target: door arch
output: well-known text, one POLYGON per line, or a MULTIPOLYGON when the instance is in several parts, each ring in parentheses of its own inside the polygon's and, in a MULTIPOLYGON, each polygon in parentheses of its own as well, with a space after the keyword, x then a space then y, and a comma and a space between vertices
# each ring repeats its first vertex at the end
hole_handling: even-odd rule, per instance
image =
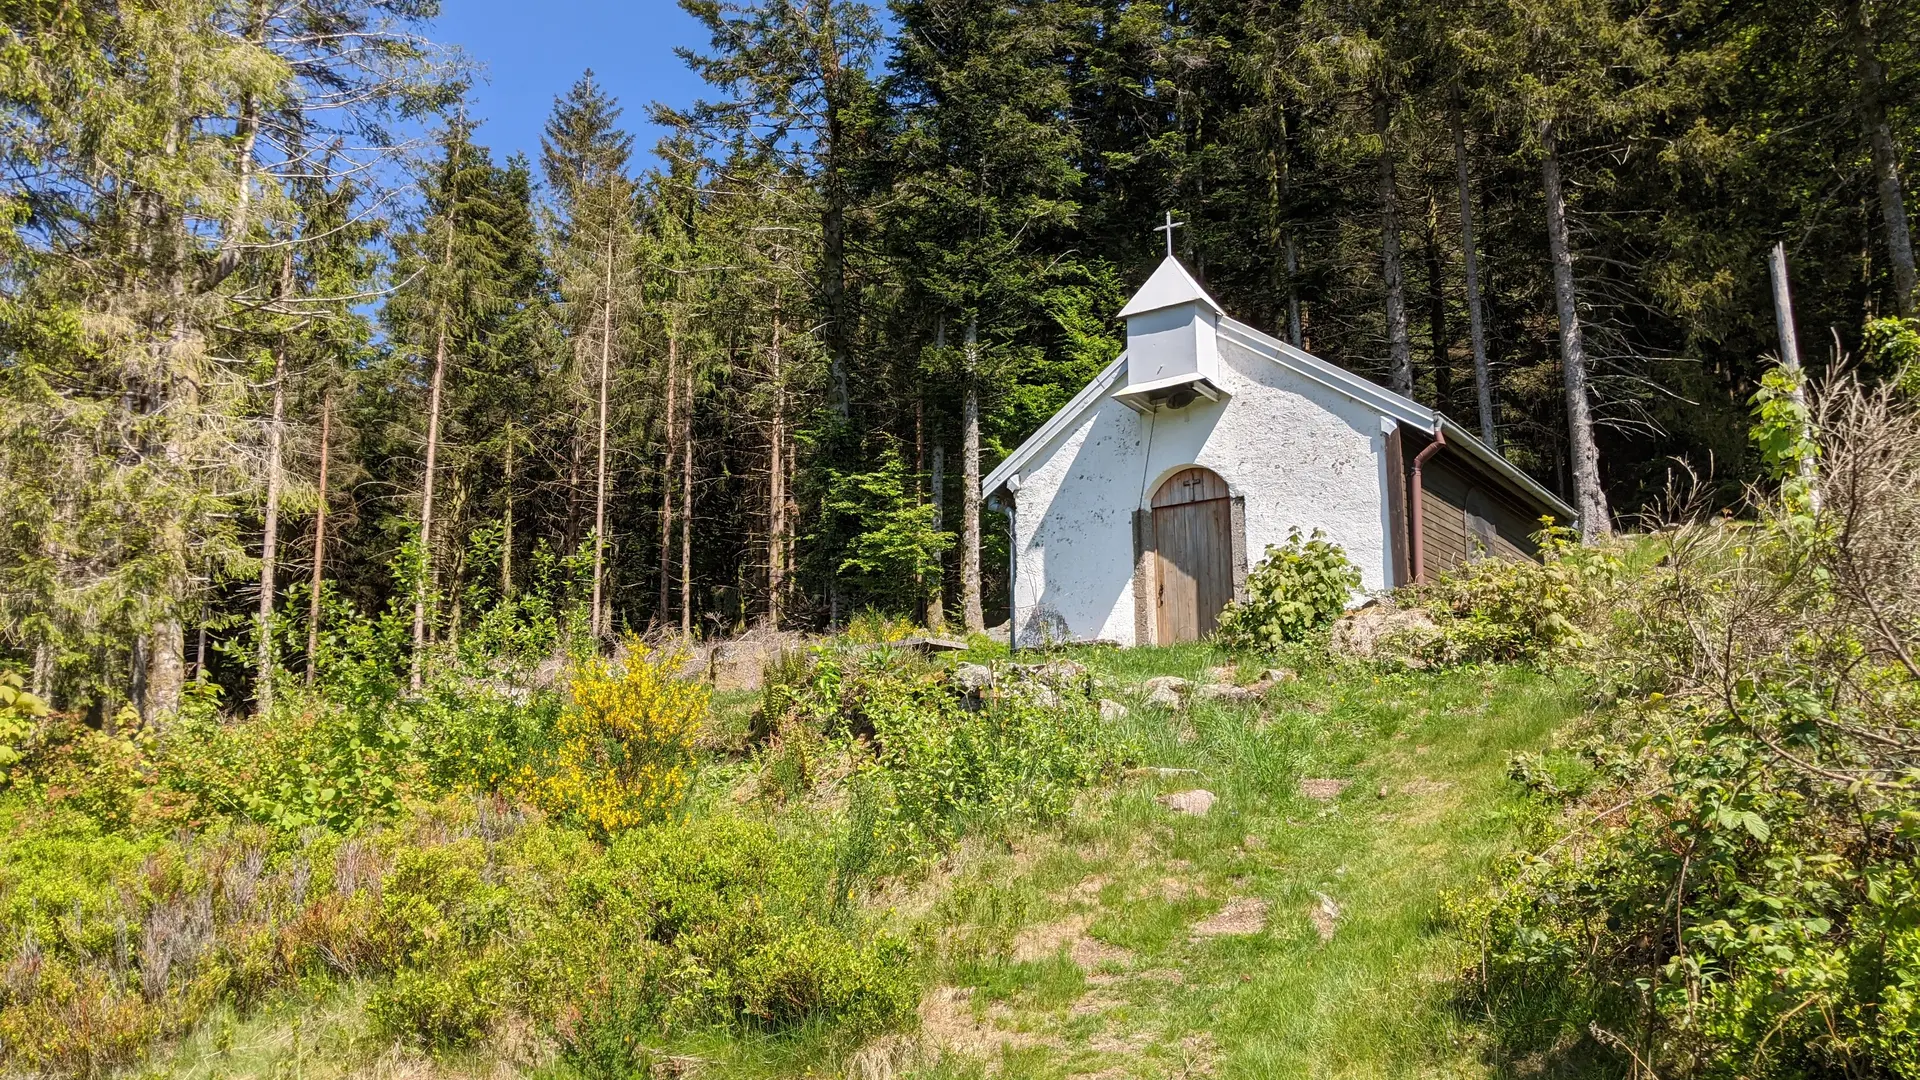
POLYGON ((1170 644, 1200 640, 1213 632, 1223 609, 1234 595, 1233 499, 1224 480, 1210 470, 1195 465, 1172 474, 1158 487, 1151 500, 1157 589, 1155 628, 1155 643, 1170 644))

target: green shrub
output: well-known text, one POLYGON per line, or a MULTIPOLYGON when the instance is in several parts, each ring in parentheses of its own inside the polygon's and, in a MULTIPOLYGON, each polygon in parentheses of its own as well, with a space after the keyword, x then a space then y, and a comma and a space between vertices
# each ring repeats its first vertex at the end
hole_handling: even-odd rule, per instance
POLYGON ((1318 528, 1305 540, 1295 527, 1283 547, 1269 546, 1264 558, 1249 571, 1246 582, 1247 601, 1230 604, 1221 617, 1217 633, 1222 641, 1230 646, 1268 649, 1303 640, 1341 615, 1361 583, 1360 571, 1350 563, 1341 547, 1327 540, 1318 528))
POLYGON ((389 1036, 403 1038, 433 1050, 453 1049, 471 1044, 483 1036, 501 1011, 501 987, 490 963, 456 962, 446 971, 404 970, 375 992, 368 1004, 368 1013, 378 1029, 389 1036))
POLYGON ((11 672, 0 673, 0 791, 8 785, 9 772, 21 759, 24 745, 34 732, 36 722, 49 712, 46 703, 26 690, 24 682, 18 674, 11 672))
MULTIPOLYGON (((1680 1079, 1920 1076, 1920 705, 1916 597, 1920 582, 1910 531, 1920 497, 1920 407, 1895 392, 1840 384, 1816 405, 1824 510, 1816 515, 1795 485, 1797 451, 1779 456, 1781 491, 1757 494, 1751 521, 1707 520, 1666 529, 1655 543, 1579 548, 1552 536, 1545 566, 1473 570, 1449 585, 1456 603, 1443 609, 1485 655, 1580 664, 1606 703, 1574 745, 1587 765, 1580 775, 1552 775, 1540 761, 1516 760, 1514 774, 1530 788, 1542 823, 1531 852, 1507 859, 1491 887, 1457 900, 1453 913, 1482 945, 1465 981, 1473 1010, 1487 1015, 1507 1060, 1540 1053, 1613 1061, 1618 1071, 1680 1079)), ((1763 410, 1763 421, 1800 431, 1798 418, 1763 410)))
POLYGON ((1498 558, 1473 559, 1451 569, 1415 593, 1417 601, 1435 615, 1440 631, 1421 645, 1421 659, 1442 664, 1489 662, 1545 663, 1571 656, 1587 639, 1584 627, 1604 612, 1626 570, 1623 552, 1616 544, 1581 545, 1573 530, 1546 522, 1536 535, 1541 561, 1498 558))

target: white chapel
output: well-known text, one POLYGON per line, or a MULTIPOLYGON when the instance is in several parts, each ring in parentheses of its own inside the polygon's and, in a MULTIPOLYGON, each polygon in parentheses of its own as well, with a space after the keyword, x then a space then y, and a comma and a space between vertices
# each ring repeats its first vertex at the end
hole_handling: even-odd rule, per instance
POLYGON ((1566 503, 1445 416, 1229 317, 1171 253, 1118 315, 1126 324, 1126 348, 1096 378, 983 480, 983 495, 1012 520, 1013 634, 1021 647, 1066 640, 1163 643, 1197 640, 1213 631, 1222 608, 1243 591, 1248 567, 1295 529, 1324 531, 1362 571, 1364 591, 1391 589, 1477 556, 1534 557, 1533 533, 1544 515, 1569 524, 1575 515, 1566 503))

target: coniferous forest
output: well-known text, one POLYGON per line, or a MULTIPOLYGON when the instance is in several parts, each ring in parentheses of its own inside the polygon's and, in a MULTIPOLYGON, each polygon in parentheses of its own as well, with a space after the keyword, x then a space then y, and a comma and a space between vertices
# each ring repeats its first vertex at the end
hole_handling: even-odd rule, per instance
POLYGON ((1920 0, 679 0, 702 31, 681 56, 704 89, 686 101, 617 101, 591 71, 555 88, 536 157, 491 150, 474 65, 437 39, 438 0, 0 0, 0 1075, 89 1078, 966 1078, 1920 1079, 1920 325, 1905 179, 1920 133, 1920 0), (1580 512, 1535 534, 1538 559, 1476 557, 1370 598, 1348 553, 1318 530, 1266 549, 1204 640, 1141 647, 1006 639, 1008 528, 980 481, 1120 353, 1118 312, 1171 247, 1231 315, 1452 416, 1580 512))
POLYGON ((1450 414, 1579 507, 1593 530, 1632 518, 1690 470, 1730 502, 1756 474, 1746 408, 1777 341, 1766 254, 1785 243, 1807 364, 1889 367, 1873 347, 1912 313, 1916 276, 1903 179, 1916 131, 1917 19, 1904 0, 1665 4, 1614 0, 1320 3, 901 0, 683 0, 712 40, 682 53, 707 88, 696 102, 616 102, 587 74, 557 91, 537 161, 491 153, 458 56, 436 46, 432 0, 22 0, 6 5, 3 66, 6 242, 0 354, 0 650, 60 709, 165 711, 203 674, 241 701, 271 693, 263 673, 306 666, 335 608, 405 619, 414 655, 457 640, 493 602, 558 580, 591 610, 591 630, 720 635, 759 625, 826 628, 867 609, 975 630, 1004 618, 1004 519, 980 505, 977 480, 1118 352, 1117 309, 1160 257, 1163 213, 1175 214, 1177 252, 1233 315, 1450 414), (670 130, 646 168, 623 122, 643 112, 670 130))

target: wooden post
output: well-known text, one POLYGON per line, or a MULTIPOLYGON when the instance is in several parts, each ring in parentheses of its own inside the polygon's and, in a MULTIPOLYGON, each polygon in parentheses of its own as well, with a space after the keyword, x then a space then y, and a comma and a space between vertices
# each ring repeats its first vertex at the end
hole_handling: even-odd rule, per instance
MULTIPOLYGON (((1804 384, 1804 376, 1799 357, 1784 243, 1776 243, 1770 253, 1769 265, 1777 328, 1780 339, 1780 362, 1792 377, 1791 400, 1804 416, 1807 405, 1804 384)), ((1810 508, 1817 514, 1822 507, 1812 460, 1803 460, 1799 464, 1801 478, 1807 485, 1810 508)), ((1812 432, 1808 431, 1804 433, 1810 440, 1812 432)))

